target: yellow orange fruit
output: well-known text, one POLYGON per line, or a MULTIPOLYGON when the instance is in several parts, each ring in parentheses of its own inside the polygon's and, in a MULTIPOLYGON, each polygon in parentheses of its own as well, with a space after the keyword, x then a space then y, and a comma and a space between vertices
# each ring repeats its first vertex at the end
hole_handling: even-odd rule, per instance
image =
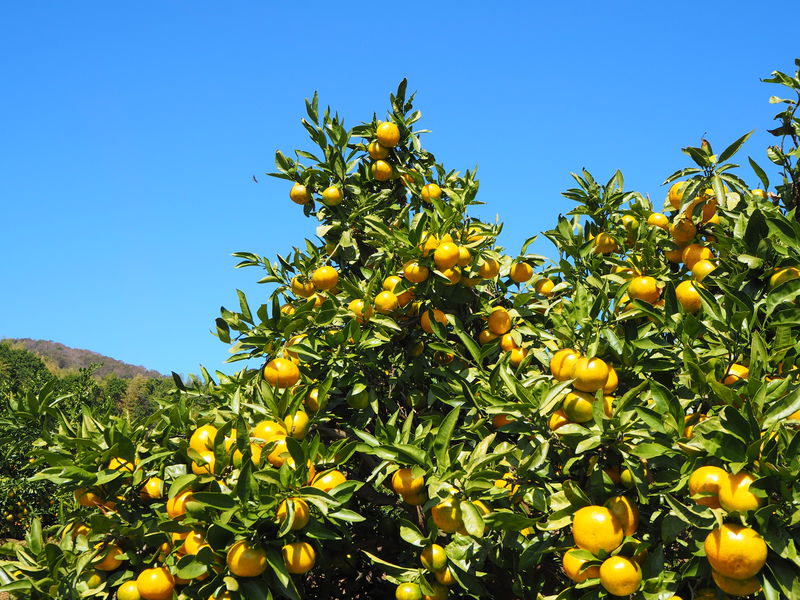
POLYGON ((243 577, 255 577, 262 574, 267 569, 267 558, 266 551, 259 546, 251 544, 244 539, 233 544, 228 550, 226 556, 226 562, 231 573, 236 576, 243 577))
POLYGON ((757 479, 752 475, 744 470, 721 480, 719 488, 719 503, 723 509, 729 512, 737 511, 743 513, 756 509, 764 505, 765 499, 757 495, 749 489, 751 484, 757 479))
POLYGON ((492 311, 488 319, 487 325, 489 330, 496 335, 502 335, 510 331, 512 324, 511 317, 506 309, 502 307, 495 307, 492 311))
POLYGON ((341 471, 335 470, 329 470, 319 474, 313 479, 312 486, 325 492, 329 492, 339 485, 347 481, 346 476, 341 471))
POLYGON ((669 230, 669 221, 666 215, 660 213, 654 212, 649 215, 647 221, 647 225, 662 228, 660 229, 669 230))
POLYGON ((335 268, 326 265, 316 269, 312 275, 312 282, 316 289, 324 291, 330 290, 336 286, 339 280, 339 276, 338 272, 335 268))
POLYGON ((442 195, 442 190, 438 184, 434 183, 430 183, 423 186, 421 190, 421 196, 424 202, 431 202, 431 200, 436 200, 441 199, 442 195))
POLYGON ((432 310, 426 310, 422 315, 420 319, 420 324, 423 330, 429 333, 433 333, 433 330, 431 326, 431 317, 443 326, 447 326, 448 323, 447 316, 444 312, 438 309, 434 309, 432 310))
POLYGON ((175 579, 166 566, 144 569, 138 576, 136 581, 139 594, 143 600, 171 600, 173 597, 173 592, 175 588, 175 579))
POLYGON ((383 147, 377 140, 370 142, 367 148, 369 154, 372 159, 384 159, 388 157, 390 153, 389 148, 383 147))
POLYGON ((634 593, 639 589, 642 579, 642 574, 640 566, 636 562, 629 558, 621 556, 612 556, 605 560, 601 565, 599 570, 600 582, 603 587, 610 593, 616 596, 628 596, 634 593))
POLYGON ((557 351, 553 356, 549 365, 551 373, 556 380, 561 381, 565 381, 571 378, 572 371, 577 360, 581 358, 581 354, 575 350, 570 348, 566 348, 557 351))
POLYGON ((439 571, 443 569, 447 566, 447 556, 444 548, 438 544, 430 544, 424 548, 420 554, 420 559, 422 566, 430 571, 439 571))
POLYGON ((681 217, 674 221, 670 228, 670 232, 674 241, 680 244, 690 242, 695 237, 697 229, 691 219, 681 217))
POLYGON ((639 518, 639 513, 637 505, 627 497, 622 495, 618 495, 608 499, 605 503, 605 507, 609 509, 622 527, 625 536, 630 536, 634 534, 638 526, 639 518))
POLYGON ((343 193, 341 188, 337 186, 329 186, 323 190, 322 195, 322 201, 325 205, 330 206, 336 206, 342 202, 343 198, 343 193))
POLYGON ((307 542, 295 542, 284 545, 281 550, 282 555, 289 574, 304 574, 311 570, 315 564, 316 556, 314 548, 307 542))
POLYGON ((403 276, 409 281, 416 284, 424 282, 429 276, 429 269, 413 260, 408 262, 404 265, 403 272, 403 276))
POLYGON ((485 258, 482 262, 478 267, 478 272, 481 278, 486 279, 493 279, 498 275, 500 267, 499 263, 497 260, 490 258, 485 258))
POLYGON ((800 278, 800 270, 796 267, 788 267, 784 268, 778 269, 770 276, 768 287, 771 289, 787 281, 800 278))
POLYGON ((299 530, 305 527, 308 523, 310 519, 310 512, 308 504, 301 498, 290 498, 282 501, 278 507, 276 515, 279 521, 282 522, 288 518, 289 512, 289 503, 291 503, 294 513, 294 519, 290 528, 292 530, 299 530))
POLYGON ((594 239, 594 243, 593 252, 600 254, 608 254, 618 250, 618 245, 615 239, 609 234, 605 232, 600 232, 594 239))
POLYGON ((379 144, 386 148, 393 148, 399 143, 400 137, 400 132, 398 126, 392 122, 383 122, 378 125, 376 132, 376 137, 379 144))
POLYGON ((595 357, 582 357, 574 362, 571 373, 571 377, 573 380, 573 386, 580 391, 593 393, 601 389, 606 385, 609 375, 610 370, 607 364, 602 359, 595 357))
POLYGON ((694 313, 700 310, 702 306, 702 302, 701 297, 693 281, 691 280, 685 280, 676 285, 676 296, 683 309, 687 312, 694 313))
POLYGON ((720 508, 719 497, 720 485, 729 478, 729 474, 721 468, 714 466, 701 466, 693 471, 688 482, 689 495, 694 499, 697 504, 703 505, 712 508, 720 508), (699 494, 704 494, 703 496, 695 497, 699 494))
POLYGON ((167 501, 167 514, 170 518, 174 519, 185 514, 186 510, 186 504, 194 500, 193 492, 190 490, 183 490, 167 501))
POLYGON ((537 293, 541 294, 546 297, 552 296, 553 290, 555 283, 551 279, 547 278, 543 278, 538 280, 534 285, 534 289, 537 293))
POLYGON ((94 548, 102 548, 101 551, 93 561, 94 568, 101 571, 112 571, 120 567, 123 561, 119 556, 123 554, 121 548, 114 543, 108 543, 103 548, 103 544, 96 544, 94 548))
POLYGON ((688 184, 687 180, 686 181, 676 182, 669 188, 668 195, 668 201, 674 210, 678 210, 682 204, 684 192, 688 184))
POLYGON ((610 510, 606 507, 593 505, 580 508, 573 516, 572 527, 573 537, 577 546, 596 555, 600 550, 610 553, 620 545, 624 536, 622 525, 610 510))
POLYGON ((760 591, 762 586, 758 578, 752 577, 745 579, 737 579, 725 576, 713 569, 712 570, 712 577, 717 586, 724 592, 736 596, 748 596, 756 593, 760 591))
POLYGON ((443 242, 438 245, 434 253, 434 261, 438 269, 442 271, 454 267, 457 263, 459 256, 459 247, 455 244, 451 242, 443 242))
POLYGON ((371 171, 375 180, 383 182, 391 179, 394 175, 394 169, 391 164, 383 160, 377 160, 372 164, 371 171))
POLYGON ((263 370, 264 379, 271 385, 281 388, 286 388, 294 385, 300 380, 300 373, 296 364, 290 360, 281 358, 276 358, 267 363, 263 370))
POLYGON ((683 249, 682 256, 682 262, 686 265, 687 269, 692 270, 696 263, 701 260, 709 260, 713 258, 713 253, 710 248, 696 243, 690 243, 683 249))
POLYGON ((568 578, 577 583, 581 583, 589 579, 600 577, 600 569, 599 565, 594 565, 584 569, 584 565, 590 560, 580 558, 575 555, 580 549, 576 547, 567 550, 562 558, 562 566, 568 578))
POLYGON ((533 275, 533 269, 530 264, 523 262, 518 262, 511 265, 509 275, 512 280, 517 283, 524 283, 530 280, 533 275))
POLYGON ((414 477, 411 468, 401 468, 394 472, 391 481, 392 489, 397 493, 403 495, 414 495, 419 493, 423 488, 425 484, 424 476, 414 477))
POLYGON ((730 365, 723 379, 723 384, 728 385, 732 385, 740 381, 748 379, 749 374, 749 369, 747 366, 736 363, 730 365))
POLYGON ((595 399, 593 395, 585 392, 577 391, 572 391, 563 399, 562 409, 568 420, 575 423, 583 423, 592 420, 593 416, 593 404, 595 399))
POLYGON ((310 192, 305 185, 299 183, 295 183, 291 189, 289 195, 291 200, 296 203, 302 205, 306 204, 312 200, 312 197, 310 192))
POLYGON ((712 568, 724 576, 742 580, 755 576, 765 564, 767 555, 767 547, 762 537, 753 529, 732 523, 725 523, 710 532, 705 539, 704 544, 707 559, 712 568))
POLYGON ((716 266, 711 260, 702 259, 697 261, 691 269, 693 279, 698 282, 702 282, 706 277, 716 269, 716 266))
POLYGON ((215 439, 218 429, 212 425, 208 424, 200 427, 194 431, 189 440, 189 447, 199 452, 203 452, 208 450, 213 449, 215 439))
POLYGON ((658 283, 654 277, 648 276, 640 276, 632 279, 628 287, 627 292, 631 299, 636 299, 653 304, 660 298, 660 291, 658 283))
POLYGON ((463 526, 463 519, 460 504, 456 498, 446 498, 431 508, 431 514, 432 518, 438 529, 446 533, 453 533, 463 526))

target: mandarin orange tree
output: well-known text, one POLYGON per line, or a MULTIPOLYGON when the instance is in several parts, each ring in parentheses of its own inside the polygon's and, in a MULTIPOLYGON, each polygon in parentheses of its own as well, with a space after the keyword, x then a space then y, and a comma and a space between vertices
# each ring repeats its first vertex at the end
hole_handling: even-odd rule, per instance
MULTIPOLYGON (((683 149, 694 164, 671 176, 663 209, 641 193, 626 191, 620 172, 603 185, 584 171, 566 194, 577 206, 546 233, 560 254, 554 263, 526 251, 509 256, 495 242, 501 227, 468 216, 479 189, 474 173, 447 171, 424 147, 404 81, 391 98, 389 116, 347 129, 340 117, 307 100, 304 124, 316 149, 276 154, 277 176, 287 181, 288 197, 317 222, 316 236, 275 261, 241 251, 239 266, 263 269, 262 283, 272 286, 254 310, 241 292, 238 310, 223 309, 215 331, 237 359, 259 366, 178 384, 175 396, 145 421, 98 420, 87 410, 77 427, 63 421, 42 432, 41 478, 74 490, 75 504, 59 527, 43 533, 37 522, 13 557, 0 564, 1 589, 21 597, 150 599, 387 598, 410 600, 456 598, 583 599, 628 596, 650 600, 709 598, 753 594, 769 599, 800 597, 800 490, 800 390, 795 339, 800 323, 800 229, 787 194, 797 149, 781 149, 785 181, 771 193, 766 173, 751 160, 763 188, 750 189, 731 162, 748 135, 715 154, 709 142, 683 149)), ((774 80, 800 92, 800 78, 776 73, 774 80)), ((797 131, 796 102, 780 117, 797 131)))

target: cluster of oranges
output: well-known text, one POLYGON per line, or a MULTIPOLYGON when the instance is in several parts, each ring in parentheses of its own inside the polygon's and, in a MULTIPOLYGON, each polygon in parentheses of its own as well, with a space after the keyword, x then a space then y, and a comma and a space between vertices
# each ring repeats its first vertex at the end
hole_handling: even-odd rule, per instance
POLYGON ((554 379, 558 381, 572 380, 573 389, 567 393, 560 408, 551 415, 549 422, 550 429, 554 431, 561 427, 570 423, 585 423, 592 420, 596 392, 601 391, 603 395, 603 408, 606 416, 611 416, 613 408, 613 394, 619 384, 618 374, 614 368, 598 357, 584 357, 574 349, 564 348, 554 353, 550 363, 550 370, 554 379))

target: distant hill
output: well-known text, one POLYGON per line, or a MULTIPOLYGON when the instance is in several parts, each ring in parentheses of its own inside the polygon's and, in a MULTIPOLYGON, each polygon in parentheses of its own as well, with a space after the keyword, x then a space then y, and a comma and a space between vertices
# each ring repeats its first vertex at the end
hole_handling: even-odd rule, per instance
POLYGON ((99 378, 103 378, 108 375, 113 374, 121 378, 130 379, 138 375, 148 378, 162 378, 166 376, 154 370, 147 369, 141 366, 132 365, 104 355, 88 350, 72 348, 63 344, 47 340, 37 340, 25 338, 7 338, 0 341, 11 344, 23 346, 28 350, 43 357, 45 361, 61 369, 76 369, 88 367, 93 364, 102 365, 94 371, 94 375, 99 378))

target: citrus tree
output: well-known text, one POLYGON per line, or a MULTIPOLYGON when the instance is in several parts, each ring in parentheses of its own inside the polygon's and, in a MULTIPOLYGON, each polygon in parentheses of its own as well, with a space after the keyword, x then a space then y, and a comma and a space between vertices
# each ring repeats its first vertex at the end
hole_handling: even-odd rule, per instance
MULTIPOLYGON (((620 172, 603 184, 584 171, 566 194, 577 206, 546 233, 560 255, 550 263, 526 249, 510 255, 495 243, 500 227, 469 216, 479 188, 474 173, 449 171, 424 148, 405 81, 391 97, 388 116, 347 129, 340 117, 307 100, 305 126, 315 149, 276 154, 277 177, 287 180, 288 195, 317 225, 315 236, 274 261, 252 253, 237 253, 240 267, 257 267, 271 290, 254 308, 242 292, 237 310, 224 309, 216 324, 219 339, 233 345, 233 358, 260 366, 177 384, 176 394, 146 419, 97 418, 88 410, 74 427, 63 419, 44 431, 39 477, 74 490, 75 504, 60 527, 44 532, 35 520, 24 544, 0 568, 5 590, 24 598, 215 599, 383 598, 440 600, 447 597, 584 599, 620 596, 657 600, 756 595, 768 599, 800 597, 800 490, 800 391, 795 340, 800 321, 800 226, 786 194, 796 168, 797 147, 781 149, 784 183, 771 193, 766 173, 750 160, 762 187, 750 189, 730 161, 748 138, 744 136, 716 155, 709 142, 683 149, 693 164, 669 177, 665 206, 653 206, 648 196, 626 190, 620 172)), ((800 91, 800 77, 775 74, 775 81, 800 91)), ((781 118, 797 131, 796 101, 781 118)))

